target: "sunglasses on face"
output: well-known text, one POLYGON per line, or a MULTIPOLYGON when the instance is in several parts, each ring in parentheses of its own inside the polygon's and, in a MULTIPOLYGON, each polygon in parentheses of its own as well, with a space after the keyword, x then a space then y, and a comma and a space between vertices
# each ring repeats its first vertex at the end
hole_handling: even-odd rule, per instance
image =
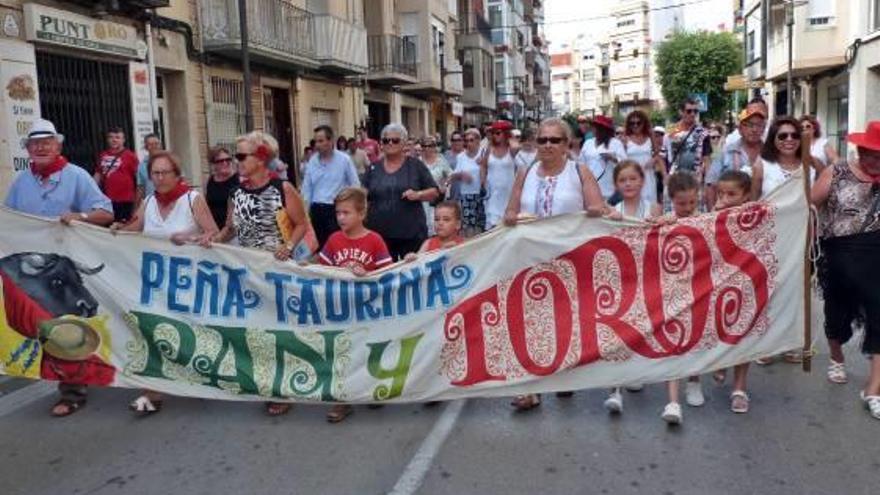
POLYGON ((539 137, 535 140, 537 144, 542 145, 549 143, 555 145, 561 144, 561 143, 565 142, 565 137, 560 137, 555 136, 551 137, 539 137))
POLYGON ((695 108, 688 108, 683 111, 687 114, 695 114, 699 113, 699 109, 695 108))
POLYGON ((720 139, 720 135, 712 135, 711 134, 710 139, 715 140, 716 140, 720 139))
POLYGON ((435 148, 436 146, 436 144, 432 143, 427 143, 429 144, 425 144, 421 147, 426 148, 435 148))
POLYGON ((782 133, 778 133, 776 137, 777 140, 781 141, 796 140, 800 140, 800 134, 795 132, 784 132, 782 133))
POLYGON ((252 154, 246 153, 236 153, 234 156, 236 161, 240 162, 244 162, 249 156, 252 156, 252 154))
POLYGON ((386 145, 390 144, 394 144, 396 145, 401 143, 403 139, 399 138, 382 138, 381 140, 382 144, 386 145))
POLYGON ((638 126, 642 124, 642 121, 640 120, 632 120, 627 124, 630 126, 638 126))

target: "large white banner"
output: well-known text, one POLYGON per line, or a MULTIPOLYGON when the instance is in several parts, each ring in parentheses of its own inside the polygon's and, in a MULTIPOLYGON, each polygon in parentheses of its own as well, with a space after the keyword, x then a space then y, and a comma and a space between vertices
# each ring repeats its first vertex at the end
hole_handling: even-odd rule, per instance
POLYGON ((799 180, 793 180, 764 201, 659 227, 637 222, 617 222, 571 215, 499 229, 456 248, 421 256, 416 262, 396 265, 361 279, 339 269, 278 262, 270 254, 228 246, 174 246, 169 242, 82 225, 72 227, 0 209, 0 273, 3 285, 0 319, 0 372, 36 378, 126 387, 143 387, 180 395, 239 400, 343 401, 417 401, 476 396, 496 396, 654 382, 694 375, 802 346, 804 244, 808 210, 799 180))

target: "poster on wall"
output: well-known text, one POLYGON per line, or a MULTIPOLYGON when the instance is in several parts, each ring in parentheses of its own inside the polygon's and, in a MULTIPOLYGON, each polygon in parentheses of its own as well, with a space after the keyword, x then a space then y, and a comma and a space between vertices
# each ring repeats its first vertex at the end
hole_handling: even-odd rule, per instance
POLYGON ((145 136, 154 132, 152 115, 150 82, 148 66, 142 63, 130 62, 129 67, 130 90, 133 125, 132 129, 134 134, 131 143, 135 147, 139 157, 144 159, 143 141, 145 136))
POLYGON ((7 44, 0 43, 0 53, 4 53, 0 59, 0 102, 2 102, 2 118, 0 118, 0 147, 3 151, 0 161, 0 197, 5 197, 5 193, 15 175, 28 167, 28 155, 23 145, 34 120, 40 118, 40 111, 36 67, 33 49, 30 45, 19 43, 7 50, 7 44))

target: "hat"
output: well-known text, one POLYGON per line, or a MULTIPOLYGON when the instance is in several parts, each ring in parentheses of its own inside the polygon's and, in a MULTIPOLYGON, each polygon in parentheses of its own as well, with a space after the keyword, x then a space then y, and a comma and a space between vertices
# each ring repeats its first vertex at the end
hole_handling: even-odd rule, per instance
POLYGON ((513 126, 511 122, 504 120, 498 120, 491 124, 489 128, 490 131, 494 131, 498 130, 506 132, 510 132, 513 128, 513 126))
POLYGON ((870 149, 876 151, 880 151, 880 121, 870 121, 865 132, 859 133, 850 133, 847 138, 847 141, 859 147, 870 149))
POLYGON ((59 318, 40 323, 40 341, 45 352, 50 355, 60 359, 71 361, 84 361, 100 348, 100 337, 97 331, 84 322, 71 318, 59 318))
POLYGON ((55 137, 59 142, 63 142, 64 136, 57 132, 55 125, 50 121, 42 119, 35 120, 27 137, 27 140, 51 137, 55 137))
POLYGON ((766 119, 766 115, 759 109, 752 105, 752 108, 746 108, 741 111, 738 117, 738 120, 740 123, 744 122, 750 118, 757 115, 762 117, 766 119))
POLYGON ((598 115, 593 118, 593 125, 598 125, 614 131, 615 127, 613 121, 610 117, 603 115, 598 115))
POLYGON ((665 128, 662 126, 657 126, 653 128, 653 132, 658 133, 665 134, 666 132, 665 128))

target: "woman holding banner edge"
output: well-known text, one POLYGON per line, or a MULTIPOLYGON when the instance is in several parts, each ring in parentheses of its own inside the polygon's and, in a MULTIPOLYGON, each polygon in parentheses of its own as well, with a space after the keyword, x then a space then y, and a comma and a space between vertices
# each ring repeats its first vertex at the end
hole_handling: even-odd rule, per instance
MULTIPOLYGON (((542 121, 539 126, 536 141, 538 148, 538 161, 529 167, 518 172, 504 216, 504 223, 509 226, 514 226, 521 220, 533 218, 546 218, 567 213, 586 212, 591 216, 599 216, 609 213, 610 209, 605 203, 596 180, 586 165, 577 163, 568 157, 568 145, 572 138, 572 132, 568 124, 558 118, 550 118, 542 121)), ((529 394, 517 396, 511 404, 518 411, 528 411, 540 405, 540 394, 529 394)), ((560 397, 570 396, 572 392, 559 392, 560 397)))

